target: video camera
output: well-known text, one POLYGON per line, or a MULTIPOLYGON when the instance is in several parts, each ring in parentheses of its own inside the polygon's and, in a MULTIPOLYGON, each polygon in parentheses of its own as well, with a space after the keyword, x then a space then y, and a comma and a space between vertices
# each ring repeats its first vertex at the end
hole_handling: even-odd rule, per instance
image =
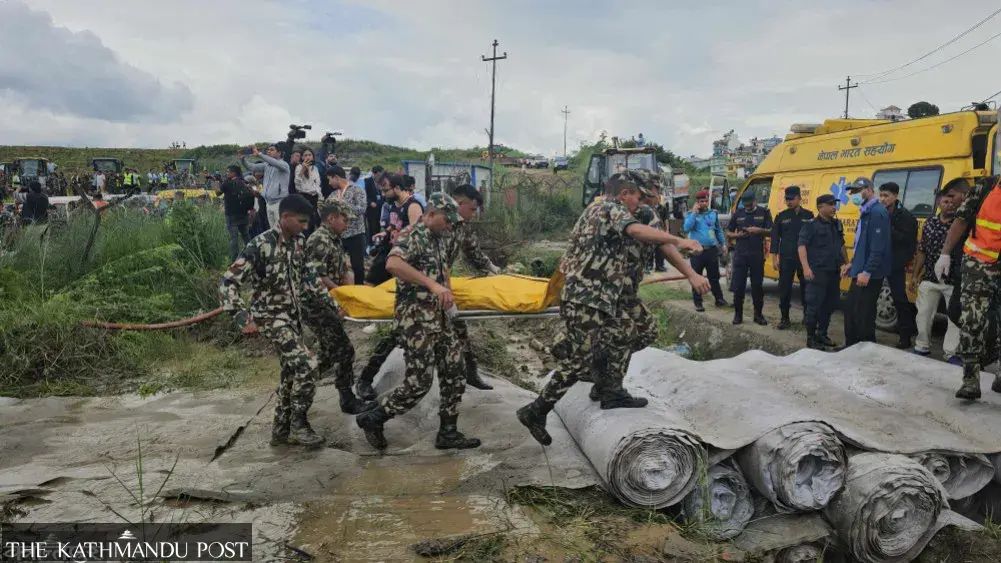
POLYGON ((302 139, 306 137, 306 130, 310 130, 312 129, 311 125, 300 125, 290 124, 290 130, 288 134, 288 139, 302 139))

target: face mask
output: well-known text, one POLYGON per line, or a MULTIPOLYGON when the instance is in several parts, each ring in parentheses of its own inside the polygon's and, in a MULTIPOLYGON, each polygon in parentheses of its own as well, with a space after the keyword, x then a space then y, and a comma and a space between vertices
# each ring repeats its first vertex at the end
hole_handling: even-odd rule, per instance
POLYGON ((864 202, 864 200, 861 194, 860 193, 856 193, 851 195, 851 201, 854 205, 858 206, 862 206, 864 202))

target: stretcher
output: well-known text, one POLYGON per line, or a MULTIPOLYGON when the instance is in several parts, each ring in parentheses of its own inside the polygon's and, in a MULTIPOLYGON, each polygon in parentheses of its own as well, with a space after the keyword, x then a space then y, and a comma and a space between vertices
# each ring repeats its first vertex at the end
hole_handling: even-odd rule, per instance
MULTIPOLYGON (((556 316, 559 310, 557 305, 564 277, 558 272, 553 278, 542 278, 509 274, 484 277, 457 277, 451 279, 451 288, 459 312, 457 317, 469 320, 480 320, 504 318, 530 318, 556 316)), ((365 323, 394 321, 396 279, 392 279, 376 287, 356 285, 337 287, 329 292, 347 313, 345 320, 365 323)))

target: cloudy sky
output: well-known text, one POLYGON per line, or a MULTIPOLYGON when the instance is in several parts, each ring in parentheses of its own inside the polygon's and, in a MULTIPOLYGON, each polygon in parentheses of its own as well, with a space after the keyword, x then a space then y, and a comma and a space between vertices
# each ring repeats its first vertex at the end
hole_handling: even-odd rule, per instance
MULTIPOLYGON (((843 93, 836 89, 849 74, 863 81, 913 60, 959 34, 1001 6, 999 0, 842 0, 836 3, 771 0, 490 1, 468 0, 127 0, 0 0, 0 144, 164 147, 176 139, 189 144, 243 143, 282 138, 290 122, 312 122, 314 130, 337 129, 349 137, 420 148, 484 146, 489 118, 490 67, 479 60, 496 37, 510 57, 498 64, 497 142, 550 156, 563 150, 563 105, 570 109, 568 138, 571 149, 603 130, 626 137, 639 132, 682 155, 710 153, 712 139, 733 128, 741 137, 783 135, 793 122, 816 122, 843 112, 843 93)), ((875 83, 853 90, 849 112, 854 117, 872 117, 877 108, 928 100, 949 112, 1001 89, 997 60, 1001 38, 931 70, 908 76, 959 54, 1001 30, 1001 14, 948 47, 875 83)))

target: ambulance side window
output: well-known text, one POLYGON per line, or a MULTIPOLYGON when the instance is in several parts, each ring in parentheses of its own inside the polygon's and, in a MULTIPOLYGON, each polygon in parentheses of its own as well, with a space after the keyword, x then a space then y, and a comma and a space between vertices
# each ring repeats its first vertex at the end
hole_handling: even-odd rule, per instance
POLYGON ((939 188, 943 170, 939 167, 932 168, 893 170, 876 172, 873 176, 873 184, 878 194, 879 186, 889 182, 895 182, 900 187, 899 199, 902 205, 918 218, 927 218, 934 215, 935 191, 939 188))

